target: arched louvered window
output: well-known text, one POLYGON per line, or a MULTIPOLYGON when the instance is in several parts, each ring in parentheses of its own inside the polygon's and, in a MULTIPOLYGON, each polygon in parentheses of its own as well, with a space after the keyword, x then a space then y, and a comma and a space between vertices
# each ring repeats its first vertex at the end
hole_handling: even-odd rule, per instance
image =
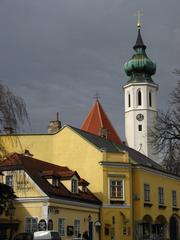
POLYGON ((149 106, 152 107, 152 94, 150 90, 149 95, 149 106))
POLYGON ((138 106, 141 106, 142 104, 142 95, 140 90, 138 90, 137 97, 138 102, 138 106))
POLYGON ((131 96, 129 92, 128 95, 128 107, 131 107, 131 96))

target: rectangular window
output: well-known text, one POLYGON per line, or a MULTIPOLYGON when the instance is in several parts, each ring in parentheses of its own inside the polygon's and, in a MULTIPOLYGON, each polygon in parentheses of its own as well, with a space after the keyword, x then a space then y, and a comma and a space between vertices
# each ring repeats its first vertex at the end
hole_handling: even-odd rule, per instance
POLYGON ((159 204, 164 204, 164 191, 163 187, 159 187, 158 190, 158 198, 159 204))
POLYGON ((71 185, 71 189, 72 193, 78 193, 78 181, 76 179, 72 179, 71 185))
POLYGON ((60 236, 65 236, 65 219, 63 218, 59 218, 58 225, 58 229, 60 236))
POLYGON ((35 218, 31 217, 33 218, 26 218, 25 225, 25 232, 29 233, 33 233, 33 232, 37 231, 38 227, 38 220, 39 219, 35 218))
POLYGON ((177 195, 175 190, 173 190, 172 193, 172 204, 175 208, 177 205, 177 195))
POLYGON ((80 220, 76 219, 74 221, 74 236, 77 237, 79 236, 80 232, 80 220))
POLYGON ((110 198, 119 198, 123 199, 124 195, 123 197, 123 180, 121 179, 122 180, 117 180, 111 179, 110 182, 110 198))
POLYGON ((144 184, 144 201, 149 202, 150 202, 150 185, 148 184, 144 184))
POLYGON ((13 187, 13 176, 11 175, 7 175, 6 178, 6 184, 11 187, 13 187))
POLYGON ((142 125, 138 125, 138 131, 142 131, 142 125))

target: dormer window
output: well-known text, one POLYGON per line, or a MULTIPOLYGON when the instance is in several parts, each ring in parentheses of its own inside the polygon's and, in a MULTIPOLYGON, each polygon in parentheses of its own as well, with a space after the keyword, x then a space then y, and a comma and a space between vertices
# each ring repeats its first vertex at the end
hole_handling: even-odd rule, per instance
POLYGON ((59 179, 57 178, 52 178, 52 185, 55 187, 59 187, 59 179))
POLYGON ((72 179, 71 184, 71 189, 72 193, 78 193, 78 180, 76 179, 72 179))

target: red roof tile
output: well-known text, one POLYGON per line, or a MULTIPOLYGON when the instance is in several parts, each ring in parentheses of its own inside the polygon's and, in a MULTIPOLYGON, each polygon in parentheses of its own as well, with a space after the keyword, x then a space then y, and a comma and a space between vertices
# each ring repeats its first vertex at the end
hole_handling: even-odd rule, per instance
POLYGON ((36 159, 29 156, 26 156, 22 154, 14 153, 8 157, 3 161, 0 164, 0 171, 24 170, 33 180, 48 196, 53 197, 69 199, 76 201, 90 202, 94 204, 99 204, 101 203, 99 199, 92 193, 88 190, 85 192, 79 191, 78 195, 71 192, 60 182, 58 187, 56 187, 49 183, 44 176, 53 176, 61 178, 59 179, 66 177, 66 179, 70 179, 73 175, 77 175, 80 180, 80 178, 76 171, 71 171, 68 167, 64 167, 46 162, 39 160, 36 159))
POLYGON ((99 136, 101 135, 101 129, 106 129, 107 131, 107 139, 113 141, 117 144, 121 144, 121 140, 118 135, 112 124, 109 119, 98 100, 97 99, 95 103, 93 106, 90 111, 85 120, 81 126, 81 130, 92 133, 93 134, 99 136))

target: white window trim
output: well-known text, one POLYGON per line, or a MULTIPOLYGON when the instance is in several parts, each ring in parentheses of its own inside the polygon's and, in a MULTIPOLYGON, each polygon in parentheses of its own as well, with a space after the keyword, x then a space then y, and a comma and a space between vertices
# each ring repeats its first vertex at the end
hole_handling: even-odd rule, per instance
POLYGON ((108 198, 110 202, 110 200, 117 201, 125 201, 125 181, 124 177, 116 175, 117 176, 112 176, 108 177, 108 198), (121 197, 117 197, 115 198, 111 197, 111 180, 120 181, 122 181, 123 192, 123 196, 121 197))
POLYGON ((172 190, 172 205, 173 207, 177 207, 178 204, 177 204, 177 191, 176 190, 172 190), (176 193, 175 195, 176 196, 176 198, 174 199, 174 196, 173 193, 175 192, 176 193), (175 201, 174 200, 175 200, 175 201), (175 204, 174 204, 175 203, 175 204))
POLYGON ((74 219, 74 230, 73 235, 76 237, 78 237, 78 235, 81 231, 81 223, 80 219, 74 219), (75 223, 77 220, 79 224, 77 225, 75 225, 75 223), (75 234, 75 231, 77 231, 77 234, 75 234))
MULTIPOLYGON (((35 231, 38 231, 38 216, 27 216, 26 218, 25 216, 24 224, 25 222, 24 227, 24 232, 28 232, 25 230, 27 229, 26 224, 26 219, 30 218, 33 219, 37 219, 37 230, 35 231)), ((30 233, 32 233, 31 231, 30 233)))
POLYGON ((164 188, 162 187, 158 187, 158 204, 163 205, 164 205, 164 188))
POLYGON ((71 192, 75 194, 78 193, 78 179, 75 177, 74 176, 71 180, 71 192), (76 191, 74 191, 74 184, 73 186, 74 183, 72 182, 76 181, 76 191))
POLYGON ((65 236, 66 232, 65 234, 65 218, 58 218, 58 231, 60 235, 61 236, 65 236), (63 228, 62 227, 63 231, 61 232, 60 229, 60 220, 63 220, 63 226, 62 224, 63 228), (61 234, 62 232, 63 232, 63 234, 61 234))
POLYGON ((143 185, 143 192, 144 198, 144 202, 149 202, 147 203, 151 202, 151 185, 150 184, 145 182, 143 185), (145 199, 145 185, 149 185, 149 199, 147 199, 149 200, 145 199))

